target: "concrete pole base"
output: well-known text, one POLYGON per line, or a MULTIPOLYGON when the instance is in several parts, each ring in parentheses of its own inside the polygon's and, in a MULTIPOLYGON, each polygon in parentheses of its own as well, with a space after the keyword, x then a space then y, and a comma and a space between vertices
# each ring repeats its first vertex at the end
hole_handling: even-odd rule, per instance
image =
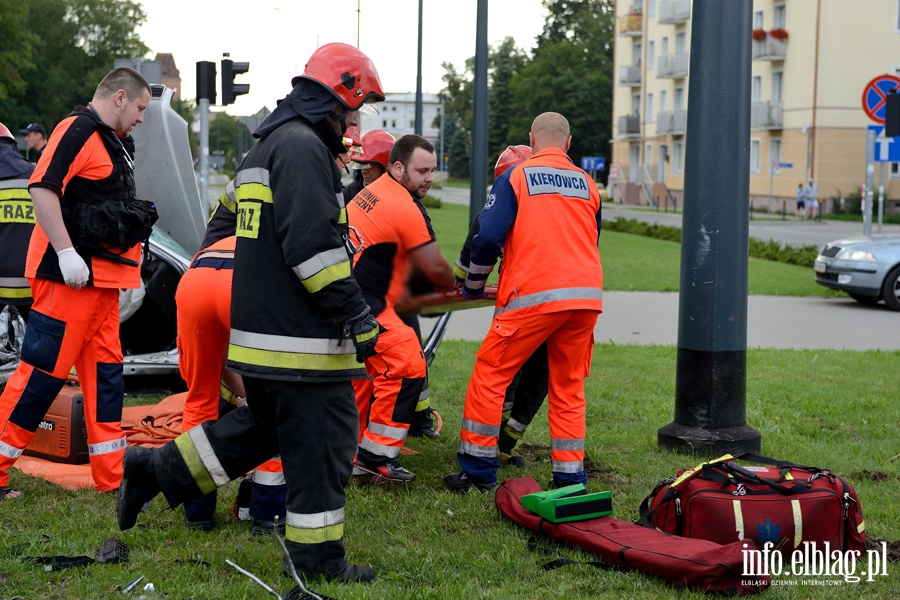
POLYGON ((735 455, 750 452, 760 454, 761 446, 761 434, 755 429, 748 425, 715 429, 706 429, 698 427, 691 427, 672 422, 658 430, 658 448, 686 453, 692 455, 700 455, 713 457, 729 454, 735 455))

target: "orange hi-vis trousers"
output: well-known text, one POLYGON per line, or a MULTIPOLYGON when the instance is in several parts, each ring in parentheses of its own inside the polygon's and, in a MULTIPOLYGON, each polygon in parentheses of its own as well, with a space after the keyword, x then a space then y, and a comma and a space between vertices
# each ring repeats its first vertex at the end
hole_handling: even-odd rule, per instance
POLYGON ((178 331, 177 342, 179 354, 179 369, 188 389, 184 405, 182 431, 186 431, 208 420, 216 420, 219 416, 220 382, 227 355, 230 330, 230 313, 233 270, 230 266, 226 268, 214 268, 202 266, 192 266, 180 280, 176 293, 178 331))
POLYGON ((376 354, 365 360, 367 372, 372 380, 353 380, 360 423, 360 438, 359 447, 369 462, 396 458, 404 444, 413 416, 426 380, 426 364, 420 340, 413 329, 401 321, 392 308, 388 308, 376 317, 381 329, 376 345, 376 354))
POLYGON ((0 486, 8 485, 8 471, 31 440, 40 422, 60 391, 74 365, 83 394, 90 463, 95 488, 101 492, 118 489, 122 474, 122 459, 127 442, 121 423, 124 386, 119 328, 119 289, 87 287, 77 290, 60 283, 34 278, 30 282, 35 300, 23 342, 21 362, 0 396, 0 486))
POLYGON ((477 354, 472 376, 467 391, 458 449, 458 460, 469 478, 479 483, 495 483, 498 464, 497 447, 502 421, 502 409, 506 390, 523 364, 546 339, 548 350, 549 378, 548 416, 550 425, 552 473, 555 483, 563 485, 585 483, 584 459, 585 409, 584 379, 588 376, 592 356, 593 334, 599 312, 592 310, 566 310, 518 317, 514 311, 495 317, 477 354))

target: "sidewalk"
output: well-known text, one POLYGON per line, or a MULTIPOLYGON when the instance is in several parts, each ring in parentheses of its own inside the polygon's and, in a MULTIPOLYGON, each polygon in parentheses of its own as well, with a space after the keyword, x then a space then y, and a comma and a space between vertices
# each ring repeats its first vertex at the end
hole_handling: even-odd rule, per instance
MULTIPOLYGON (((900 351, 900 336, 896 335, 900 322, 900 315, 882 306, 864 306, 849 298, 794 297, 775 296, 750 296, 748 305, 747 348, 876 350, 900 351)), ((678 292, 618 292, 604 291, 604 313, 599 316, 594 336, 597 343, 678 345, 678 292)), ((445 340, 482 340, 492 317, 493 309, 489 307, 457 311, 452 315, 445 340)), ((424 317, 420 320, 425 337, 432 330, 436 319, 424 317)))

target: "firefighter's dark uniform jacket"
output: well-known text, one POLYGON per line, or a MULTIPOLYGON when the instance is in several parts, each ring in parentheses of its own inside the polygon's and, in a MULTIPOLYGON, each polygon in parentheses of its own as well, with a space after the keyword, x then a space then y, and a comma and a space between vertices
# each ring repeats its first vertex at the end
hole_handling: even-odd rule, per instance
POLYGON ((236 173, 237 230, 228 367, 244 376, 248 405, 190 430, 154 454, 154 468, 162 490, 171 506, 207 493, 280 453, 288 489, 284 519, 288 551, 300 575, 341 572, 347 566, 343 549, 344 487, 350 478, 357 437, 357 415, 351 379, 365 377, 364 366, 356 362, 353 340, 340 338, 344 323, 367 308, 352 273, 350 257, 345 245, 347 222, 341 194, 340 174, 333 158, 343 150, 340 137, 323 120, 335 102, 329 91, 303 79, 255 133, 261 137, 236 173))
POLYGON ((36 221, 33 207, 28 189, 28 181, 34 169, 34 165, 23 158, 17 149, 14 141, 4 138, 0 142, 0 249, 0 309, 7 304, 22 306, 31 306, 32 296, 29 284, 24 276, 26 257, 30 238, 36 221))

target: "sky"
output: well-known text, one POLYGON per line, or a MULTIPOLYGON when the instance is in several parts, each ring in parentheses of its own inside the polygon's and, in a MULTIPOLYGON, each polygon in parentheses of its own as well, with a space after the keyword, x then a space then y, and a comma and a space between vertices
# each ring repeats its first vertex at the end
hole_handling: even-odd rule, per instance
MULTIPOLYGON (((250 84, 250 92, 237 98, 225 111, 233 115, 252 115, 264 106, 273 109, 276 101, 290 92, 290 79, 302 72, 307 59, 320 44, 341 42, 357 46, 375 63, 385 93, 415 92, 417 87, 418 37, 418 0, 222 0, 212 3, 187 0, 142 0, 147 19, 137 32, 151 50, 150 59, 160 52, 172 53, 182 79, 182 98, 193 99, 196 95, 196 61, 215 61, 218 73, 217 93, 221 102, 221 59, 226 51, 234 62, 249 62, 249 71, 235 78, 235 82, 250 84)), ((443 62, 451 62, 461 73, 467 58, 474 56, 478 0, 423 0, 422 93, 438 93, 442 88, 443 62)), ((487 44, 494 47, 508 36, 513 37, 518 47, 530 53, 543 27, 547 12, 539 0, 486 0, 488 7, 487 44)))

